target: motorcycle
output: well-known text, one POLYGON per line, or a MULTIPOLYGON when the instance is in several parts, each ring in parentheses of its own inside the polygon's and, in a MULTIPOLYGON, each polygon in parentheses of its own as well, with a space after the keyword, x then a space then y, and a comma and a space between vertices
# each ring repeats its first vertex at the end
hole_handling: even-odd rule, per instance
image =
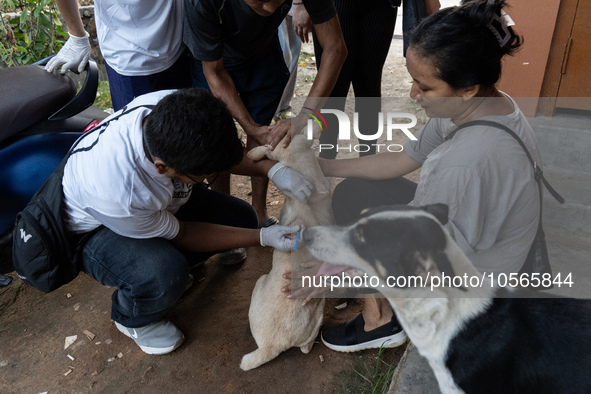
MULTIPOLYGON (((0 69, 0 164, 0 258, 0 275, 13 271, 11 256, 12 230, 17 213, 23 209, 37 190, 59 164, 77 138, 97 124, 109 114, 91 104, 95 101, 98 85, 98 67, 95 61, 90 58, 82 86, 78 92, 73 79, 66 75, 57 72, 49 73, 42 68, 52 57, 48 57, 30 65, 0 69)), ((4 276, 4 282, 8 281, 8 277, 4 276)))

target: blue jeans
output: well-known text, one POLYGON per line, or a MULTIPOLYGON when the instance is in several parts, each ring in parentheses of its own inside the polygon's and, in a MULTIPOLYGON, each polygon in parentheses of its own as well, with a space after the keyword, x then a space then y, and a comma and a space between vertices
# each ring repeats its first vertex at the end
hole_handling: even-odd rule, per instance
MULTIPOLYGON (((181 296, 189 279, 189 261, 200 261, 209 257, 215 253, 185 253, 179 250, 169 241, 163 238, 137 239, 120 236, 107 228, 103 228, 90 238, 84 246, 81 258, 82 270, 102 284, 118 288, 112 293, 112 303, 111 318, 122 325, 133 328, 142 327, 163 318, 181 296)), ((243 200, 221 193, 195 186, 190 199, 176 214, 179 220, 214 223, 246 228, 258 228, 257 216, 253 208, 243 200)))

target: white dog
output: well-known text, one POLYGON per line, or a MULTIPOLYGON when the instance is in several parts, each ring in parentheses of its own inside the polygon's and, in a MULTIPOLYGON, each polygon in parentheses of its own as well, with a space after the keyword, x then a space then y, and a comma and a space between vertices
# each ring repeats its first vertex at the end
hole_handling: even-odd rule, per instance
MULTIPOLYGON (((281 276, 286 272, 299 270, 302 264, 313 260, 305 246, 300 246, 297 251, 283 252, 276 249, 273 253, 273 263, 271 271, 258 280, 253 291, 249 312, 250 327, 259 349, 243 356, 240 367, 244 370, 253 369, 275 358, 282 352, 292 347, 300 347, 303 353, 307 353, 311 350, 320 328, 324 311, 324 298, 316 298, 303 307, 297 300, 289 299, 280 290, 291 282, 281 276)), ((318 225, 329 225, 334 222, 331 206, 330 184, 325 178, 311 149, 312 141, 307 139, 302 135, 296 135, 287 150, 280 143, 273 151, 264 145, 253 149, 247 155, 254 160, 259 160, 265 157, 276 160, 308 177, 314 183, 314 190, 307 204, 286 197, 281 211, 280 225, 302 225, 306 227, 318 225)))

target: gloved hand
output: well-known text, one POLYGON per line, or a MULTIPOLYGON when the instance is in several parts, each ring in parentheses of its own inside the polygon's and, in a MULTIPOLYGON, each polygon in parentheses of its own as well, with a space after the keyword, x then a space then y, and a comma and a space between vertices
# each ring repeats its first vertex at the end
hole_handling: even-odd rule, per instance
POLYGON ((45 66, 46 71, 51 72, 59 66, 62 65, 60 73, 65 74, 68 69, 78 66, 78 72, 82 72, 84 69, 89 59, 91 49, 89 39, 89 34, 87 31, 84 37, 78 37, 71 35, 57 55, 52 58, 45 66))
POLYGON ((274 248, 285 252, 294 250, 296 242, 296 233, 300 230, 300 226, 296 225, 290 226, 278 225, 274 225, 269 227, 265 227, 260 230, 260 242, 261 246, 270 246, 274 248))
POLYGON ((277 163, 271 168, 267 174, 281 193, 290 198, 295 198, 306 204, 314 189, 313 183, 306 177, 300 173, 280 163, 277 163))

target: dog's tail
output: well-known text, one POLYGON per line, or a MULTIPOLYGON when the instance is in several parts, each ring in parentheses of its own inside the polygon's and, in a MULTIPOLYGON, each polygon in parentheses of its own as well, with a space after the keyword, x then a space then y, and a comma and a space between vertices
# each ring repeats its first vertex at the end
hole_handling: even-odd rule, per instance
POLYGON ((266 347, 264 348, 260 348, 250 353, 243 356, 240 366, 241 370, 247 371, 256 368, 265 363, 277 357, 281 353, 280 349, 271 347, 266 347))

